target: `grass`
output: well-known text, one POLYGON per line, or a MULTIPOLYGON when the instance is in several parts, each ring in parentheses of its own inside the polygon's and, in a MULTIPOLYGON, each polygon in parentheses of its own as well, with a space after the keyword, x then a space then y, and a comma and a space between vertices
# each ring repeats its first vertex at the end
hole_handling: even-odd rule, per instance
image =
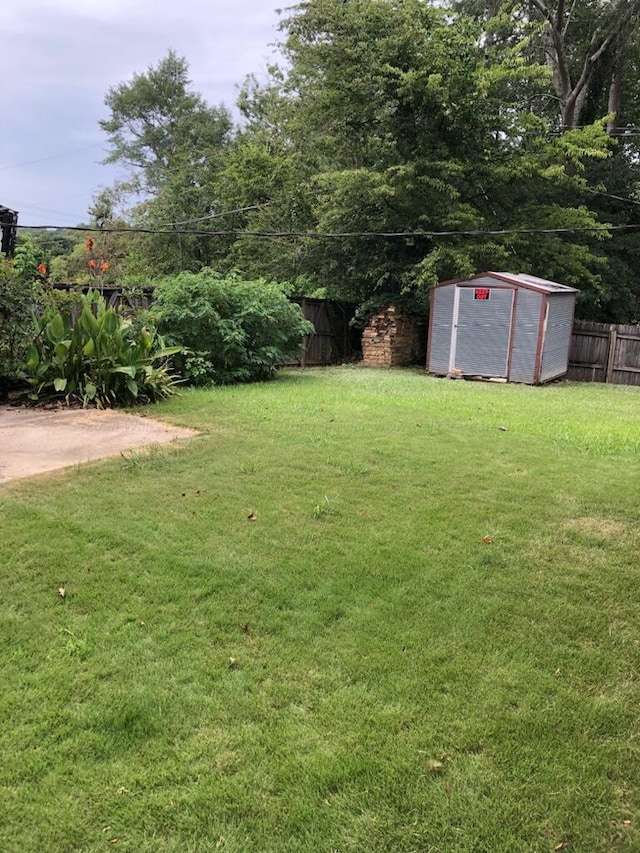
POLYGON ((202 436, 180 446, 133 454, 0 488, 2 599, 0 606, 0 849, 9 853, 118 850, 134 853, 356 851, 505 853, 509 851, 637 851, 640 847, 640 592, 638 512, 640 394, 637 389, 561 384, 543 388, 448 382, 413 372, 338 369, 285 373, 276 383, 192 392, 148 412, 202 431, 202 436))

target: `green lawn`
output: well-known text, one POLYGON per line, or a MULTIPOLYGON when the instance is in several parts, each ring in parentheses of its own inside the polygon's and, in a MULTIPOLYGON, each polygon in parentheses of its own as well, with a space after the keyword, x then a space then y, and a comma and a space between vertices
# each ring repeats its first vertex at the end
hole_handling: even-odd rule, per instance
POLYGON ((562 384, 542 388, 445 381, 414 372, 338 369, 285 373, 274 383, 187 393, 146 413, 203 431, 185 445, 117 458, 1 487, 0 720, 0 849, 5 853, 118 850, 133 853, 353 851, 357 852, 640 851, 640 389, 562 384))

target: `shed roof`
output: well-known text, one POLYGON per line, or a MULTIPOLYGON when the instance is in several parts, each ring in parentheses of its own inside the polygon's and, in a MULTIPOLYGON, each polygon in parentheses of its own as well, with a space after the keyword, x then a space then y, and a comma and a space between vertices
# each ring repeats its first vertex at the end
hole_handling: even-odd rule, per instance
POLYGON ((502 282, 544 293, 577 293, 577 289, 572 287, 538 277, 531 275, 520 273, 516 274, 508 272, 499 272, 487 271, 473 276, 469 279, 460 279, 441 283, 446 284, 461 283, 465 281, 472 281, 482 278, 492 277, 502 282))
POLYGON ((531 288, 549 293, 556 292, 577 292, 576 288, 565 285, 538 277, 522 273, 516 274, 501 272, 492 273, 488 275, 494 275, 499 277, 503 280, 507 280, 520 285, 528 286, 531 288))

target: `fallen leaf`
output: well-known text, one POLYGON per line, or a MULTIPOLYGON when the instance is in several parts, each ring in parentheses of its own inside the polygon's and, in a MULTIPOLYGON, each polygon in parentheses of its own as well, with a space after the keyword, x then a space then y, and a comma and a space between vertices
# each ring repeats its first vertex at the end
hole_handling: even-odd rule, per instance
POLYGON ((622 823, 625 826, 630 826, 632 822, 630 821, 632 820, 626 819, 628 820, 623 820, 622 823))
POLYGON ((430 759, 432 760, 427 761, 427 767, 430 772, 435 773, 441 773, 444 769, 444 763, 440 761, 435 759, 430 759))
POLYGON ((498 426, 498 429, 501 431, 508 431, 509 428, 506 426, 498 426))
POLYGON ((488 545, 492 543, 492 537, 488 536, 484 536, 482 540, 483 543, 488 545))
POLYGON ((115 838, 109 839, 108 843, 114 845, 118 843, 119 839, 117 837, 113 837, 115 838))
POLYGON ((247 623, 243 623, 245 624, 240 625, 240 627, 243 633, 248 634, 250 633, 250 625, 247 623))
POLYGON ((66 588, 64 587, 60 587, 58 590, 59 597, 60 596, 63 600, 66 596, 66 588))
POLYGON ((247 516, 248 520, 252 521, 256 521, 257 519, 257 515, 253 512, 252 512, 247 516))
POLYGON ((570 841, 564 841, 559 843, 553 848, 555 853, 562 850, 566 849, 569 845, 570 841))
POLYGON ((232 669, 238 669, 239 665, 237 659, 234 657, 230 657, 229 660, 229 668, 232 669))

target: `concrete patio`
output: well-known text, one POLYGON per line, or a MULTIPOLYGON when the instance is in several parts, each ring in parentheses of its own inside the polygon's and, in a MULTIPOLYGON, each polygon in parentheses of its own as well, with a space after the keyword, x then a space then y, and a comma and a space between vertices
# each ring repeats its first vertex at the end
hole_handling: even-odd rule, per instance
POLYGON ((101 411, 90 409, 35 409, 0 406, 0 484, 110 456, 118 455, 124 451, 162 444, 195 436, 197 432, 189 429, 172 426, 153 419, 109 410, 101 411))

